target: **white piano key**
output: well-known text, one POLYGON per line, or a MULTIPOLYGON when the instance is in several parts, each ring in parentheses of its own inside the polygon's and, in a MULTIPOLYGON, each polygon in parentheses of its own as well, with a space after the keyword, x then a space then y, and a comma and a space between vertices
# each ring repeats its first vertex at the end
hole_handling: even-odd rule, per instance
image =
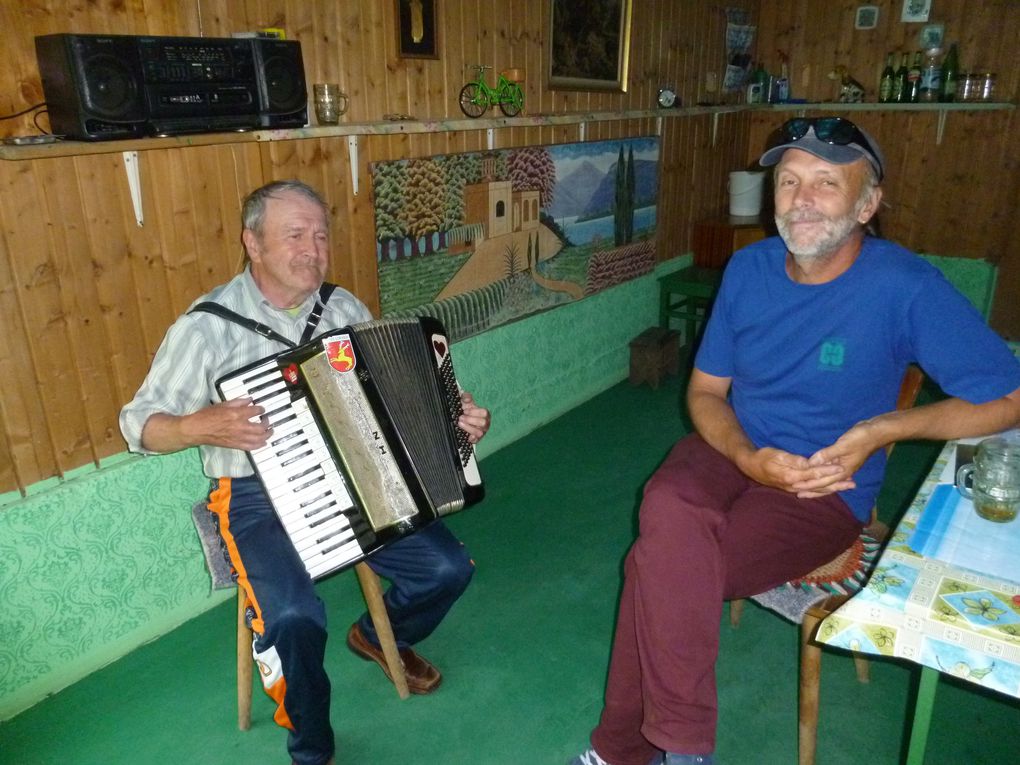
POLYGON ((337 501, 340 506, 346 509, 353 505, 349 495, 339 476, 334 474, 331 476, 324 472, 321 478, 318 482, 307 486, 298 492, 290 492, 284 497, 274 498, 274 504, 278 513, 287 514, 294 512, 304 512, 304 504, 316 499, 321 495, 325 494, 332 500, 337 501))
POLYGON ((251 389, 274 377, 282 379, 276 361, 270 360, 265 364, 250 370, 238 376, 220 381, 220 388, 226 400, 235 398, 248 397, 251 389))
POLYGON ((303 559, 309 575, 314 579, 321 577, 357 559, 363 555, 363 550, 356 540, 342 547, 318 555, 303 559))
MULTIPOLYGON (((292 457, 283 463, 275 463, 262 467, 261 474, 265 487, 280 487, 284 492, 288 484, 292 492, 305 483, 300 476, 307 471, 313 468, 318 468, 321 474, 323 461, 329 459, 328 451, 324 447, 317 449, 311 446, 299 451, 301 456, 292 457)), ((316 475, 312 473, 308 475, 316 475)))
POLYGON ((329 540, 334 540, 338 543, 354 538, 354 533, 347 518, 341 515, 315 527, 308 527, 294 530, 290 535, 295 548, 300 551, 315 546, 321 547, 329 540))

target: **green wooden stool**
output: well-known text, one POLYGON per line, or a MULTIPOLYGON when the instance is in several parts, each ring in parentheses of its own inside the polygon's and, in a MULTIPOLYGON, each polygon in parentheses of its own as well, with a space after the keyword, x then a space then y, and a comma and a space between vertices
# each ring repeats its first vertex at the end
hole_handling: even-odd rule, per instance
POLYGON ((678 270, 659 279, 660 299, 659 326, 663 328, 670 328, 672 319, 683 322, 684 332, 684 343, 688 350, 693 349, 694 341, 707 318, 713 301, 719 287, 723 272, 721 268, 710 268, 693 265, 678 270))

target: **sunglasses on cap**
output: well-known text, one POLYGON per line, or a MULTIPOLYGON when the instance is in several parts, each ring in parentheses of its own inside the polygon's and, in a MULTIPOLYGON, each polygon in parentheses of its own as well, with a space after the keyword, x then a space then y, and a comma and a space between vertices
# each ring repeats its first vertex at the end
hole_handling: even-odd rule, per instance
POLYGON ((855 143, 869 153, 874 160, 881 180, 882 166, 879 154, 861 130, 851 121, 838 117, 819 117, 817 118, 794 118, 787 121, 781 126, 780 131, 785 142, 793 143, 805 137, 812 127, 816 138, 831 145, 847 146, 855 143))

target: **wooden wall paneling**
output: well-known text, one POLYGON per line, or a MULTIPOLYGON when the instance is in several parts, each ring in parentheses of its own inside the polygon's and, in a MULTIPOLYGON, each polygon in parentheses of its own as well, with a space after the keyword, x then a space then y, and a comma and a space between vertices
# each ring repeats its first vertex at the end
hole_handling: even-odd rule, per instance
MULTIPOLYGON (((191 15, 193 19, 194 31, 187 33, 199 36, 220 37, 228 37, 234 32, 252 29, 245 19, 246 8, 249 3, 236 0, 199 0, 191 9, 191 15)), ((177 31, 168 34, 179 34, 177 31)))
MULTIPOLYGON (((0 310, 4 318, 4 331, 0 333, 0 376, 9 383, 0 388, 0 493, 23 488, 42 475, 52 474, 42 472, 35 460, 35 452, 31 444, 30 412, 32 407, 40 413, 42 406, 38 389, 20 382, 25 377, 21 371, 32 367, 24 324, 19 308, 17 290, 13 272, 12 253, 3 234, 5 227, 0 232, 0 310)), ((5 189, 10 180, 0 167, 0 183, 5 189)))
POLYGON ((345 233, 346 252, 342 260, 344 270, 337 277, 341 283, 361 298, 368 305, 374 316, 379 316, 379 296, 375 238, 375 217, 370 166, 375 136, 366 136, 359 151, 358 170, 360 176, 359 193, 355 196, 348 187, 350 180, 350 166, 345 154, 343 162, 336 162, 343 179, 343 184, 336 185, 338 215, 342 213, 346 203, 346 218, 342 223, 345 233))
MULTIPOLYGON (((328 73, 327 63, 330 59, 330 54, 320 37, 318 32, 324 10, 330 4, 326 3, 304 0, 283 0, 283 26, 289 39, 306 40, 312 43, 317 71, 321 77, 325 77, 328 73)), ((333 79, 319 79, 320 82, 326 81, 333 82, 333 79)))
MULTIPOLYGON (((524 104, 523 115, 542 113, 540 93, 545 76, 543 71, 544 39, 545 35, 542 26, 542 12, 541 8, 524 0, 516 0, 510 18, 512 23, 510 40, 511 52, 510 65, 523 70, 525 79, 520 84, 524 94, 524 104)), ((531 131, 533 143, 542 143, 541 131, 531 131)))
MULTIPOLYGON (((853 30, 853 18, 858 4, 845 0, 839 3, 815 3, 804 0, 791 0, 785 3, 761 3, 758 54, 774 75, 778 70, 777 49, 787 50, 791 56, 791 72, 794 97, 812 100, 833 100, 839 88, 825 77, 835 64, 844 64, 867 90, 867 100, 876 101, 878 76, 888 52, 915 52, 920 48, 919 35, 924 23, 901 23, 902 0, 878 0, 880 25, 874 30, 853 30), (806 74, 806 84, 800 80, 806 74)), ((987 0, 977 3, 960 0, 941 0, 934 7, 930 23, 942 23, 945 28, 945 46, 958 41, 962 72, 977 69, 999 73, 999 101, 1015 100, 1020 80, 1020 69, 1014 64, 1017 29, 1020 24, 1020 4, 1009 0, 987 0)))
POLYGON ((336 253, 339 272, 336 277, 340 283, 363 299, 377 316, 378 310, 378 284, 374 253, 374 207, 372 203, 371 176, 369 168, 369 154, 364 150, 367 140, 362 140, 358 158, 359 190, 357 195, 352 194, 351 179, 351 169, 346 144, 341 138, 334 141, 330 165, 332 177, 328 192, 337 222, 334 226, 334 233, 338 227, 344 232, 340 239, 343 245, 343 252, 336 253))
MULTIPOLYGON (((37 14, 26 15, 17 3, 0 3, 0 28, 6 30, 4 59, 7 71, 3 78, 5 87, 0 88, 0 116, 11 115, 45 101, 38 75, 34 51, 34 35, 41 34, 49 13, 40 9, 41 20, 37 14)), ((39 132, 33 124, 33 113, 0 121, 0 136, 35 134, 39 132)), ((43 117, 40 124, 48 128, 48 121, 43 117)))
MULTIPOLYGON (((833 7, 823 3, 806 3, 805 12, 796 28, 795 34, 783 49, 790 57, 791 94, 795 98, 803 98, 813 101, 833 101, 837 99, 842 84, 827 78, 837 64, 846 65, 851 76, 858 80, 868 92, 868 98, 873 98, 874 88, 868 75, 874 63, 870 62, 865 72, 851 60, 853 43, 847 30, 842 6, 833 7)), ((772 51, 774 64, 770 70, 774 75, 779 73, 780 60, 777 51, 772 51)))
POLYGON ((193 268, 188 270, 194 274, 194 280, 184 292, 185 300, 178 306, 182 312, 194 298, 231 278, 232 274, 226 270, 232 254, 236 263, 237 239, 227 235, 237 230, 239 203, 235 192, 228 207, 224 205, 223 192, 225 183, 232 185, 233 178, 228 166, 221 166, 220 157, 231 157, 230 147, 196 147, 184 152, 186 191, 192 199, 189 224, 193 234, 193 245, 188 257, 193 258, 193 268), (209 173, 210 168, 217 168, 221 172, 209 173))
MULTIPOLYGON (((999 193, 1008 201, 1001 207, 1006 219, 1000 225, 1000 241, 1005 242, 999 247, 998 258, 999 269, 997 295, 992 314, 992 326, 999 328, 1005 328, 1011 339, 1020 339, 1020 302, 1017 298, 1017 287, 1020 283, 1020 259, 1017 255, 1017 243, 1020 239, 1020 217, 1017 213, 1017 202, 1020 198, 1020 147, 1014 139, 1020 129, 1019 121, 1015 111, 1010 113, 1002 129, 1002 134, 1008 148, 1001 170, 989 176, 1003 178, 999 193)), ((963 208, 969 208, 973 203, 966 198, 966 190, 957 195, 963 208)), ((986 161, 990 162, 995 159, 989 156, 986 161)))
MULTIPOLYGON (((342 89, 349 87, 343 81, 343 48, 341 44, 342 27, 341 16, 341 3, 304 3, 309 28, 308 32, 295 32, 295 37, 302 41, 303 58, 308 58, 305 47, 311 47, 313 51, 312 62, 305 61, 306 71, 311 63, 313 67, 306 78, 309 84, 317 82, 339 83, 342 89)), ((315 117, 310 114, 309 121, 315 121, 315 117)))
POLYGON ((72 327, 78 319, 73 310, 74 285, 69 273, 58 266, 66 261, 66 254, 56 252, 63 243, 61 232, 46 222, 57 218, 48 207, 44 180, 37 171, 42 164, 32 163, 33 171, 22 176, 19 196, 8 201, 7 208, 9 213, 26 220, 12 242, 18 255, 14 260, 33 367, 23 370, 42 390, 61 391, 45 409, 46 427, 34 429, 33 434, 37 449, 52 449, 58 472, 62 474, 70 467, 96 459, 90 444, 79 375, 81 356, 97 350, 79 345, 72 327))
MULTIPOLYGON (((45 197, 47 219, 60 222, 48 228, 52 241, 50 249, 59 279, 61 305, 68 339, 66 363, 72 364, 78 385, 62 389, 49 388, 82 410, 85 426, 76 436, 82 443, 81 454, 89 453, 91 461, 98 464, 98 459, 123 450, 123 443, 115 425, 121 402, 112 381, 109 363, 112 353, 96 288, 95 270, 86 232, 87 228, 80 196, 61 189, 64 178, 76 176, 74 161, 68 158, 34 162, 45 197)), ((80 464, 77 459, 67 459, 64 469, 75 467, 80 464)))
MULTIPOLYGON (((503 4, 502 13, 495 17, 494 41, 497 52, 491 82, 494 87, 497 83, 500 73, 512 68, 524 68, 525 47, 523 43, 519 42, 518 29, 525 19, 524 5, 527 0, 507 0, 503 4)), ((523 146, 526 139, 527 129, 514 127, 500 132, 503 146, 523 146)), ((496 115, 502 115, 502 111, 496 106, 496 115)))
POLYGON ((102 313, 105 332, 110 339, 111 378, 116 390, 128 398, 135 390, 147 371, 150 357, 146 339, 154 335, 161 338, 166 321, 141 312, 136 301, 139 286, 134 279, 134 260, 128 232, 137 228, 135 221, 121 159, 118 155, 98 155, 76 158, 75 163, 82 204, 88 227, 89 245, 95 267, 98 298, 102 313), (150 322, 158 326, 159 330, 147 331, 150 322))
POLYGON ((382 6, 384 2, 370 4, 358 3, 358 14, 360 18, 360 37, 345 37, 345 44, 352 57, 350 64, 352 73, 360 72, 361 78, 359 98, 352 104, 347 116, 352 121, 378 119, 385 111, 406 112, 403 106, 388 96, 387 89, 392 74, 386 55, 388 41, 385 30, 382 6), (387 104, 386 110, 380 107, 387 104))
MULTIPOLYGON (((55 474, 60 468, 54 457, 54 441, 39 383, 45 379, 45 370, 39 366, 52 363, 53 357, 38 357, 47 347, 38 345, 34 338, 55 341, 47 305, 53 300, 52 291, 43 283, 36 285, 35 270, 42 278, 53 268, 45 253, 47 238, 44 219, 31 211, 32 200, 36 197, 36 182, 31 164, 4 171, 3 184, 0 188, 0 218, 3 222, 5 257, 0 265, 0 287, 5 315, 5 336, 0 347, 0 367, 5 383, 0 391, 9 450, 18 466, 18 478, 30 482, 55 474)), ((66 342, 58 342, 50 348, 67 348, 66 342)), ((15 488, 5 485, 1 490, 15 488)))
POLYGON ((655 85, 671 84, 675 89, 684 106, 693 106, 701 99, 700 86, 698 82, 697 67, 708 58, 711 49, 710 34, 704 25, 704 19, 709 11, 702 5, 695 6, 683 9, 675 4, 670 14, 662 23, 664 30, 664 41, 670 54, 668 68, 661 77, 665 82, 655 85))
MULTIPOLYGON (((202 291, 202 280, 199 273, 199 246, 196 235, 196 216, 198 208, 205 204, 206 189, 201 169, 195 170, 195 148, 179 151, 147 152, 147 159, 151 161, 153 175, 160 180, 151 186, 153 193, 153 204, 147 209, 147 226, 151 227, 155 218, 159 237, 158 251, 162 253, 162 264, 165 269, 171 315, 179 315, 202 291)), ((134 239, 135 231, 130 229, 129 240, 134 239)), ((126 183, 123 178, 113 180, 126 183)))
MULTIPOLYGON (((445 90, 445 112, 450 118, 457 119, 465 117, 459 106, 459 93, 470 77, 466 67, 468 44, 465 39, 467 34, 467 21, 461 9, 459 0, 441 0, 440 8, 442 36, 442 46, 441 55, 443 86, 445 90)), ((459 131, 446 131, 438 137, 443 147, 440 153, 456 153, 464 151, 466 143, 464 133, 459 131)))
POLYGON ((341 84, 349 98, 348 113, 340 119, 355 121, 368 119, 371 98, 369 78, 373 76, 371 71, 372 63, 364 52, 363 45, 373 32, 371 22, 359 7, 346 3, 341 5, 340 27, 337 37, 341 49, 340 60, 342 68, 341 84))
POLYGON ((203 276, 207 281, 203 286, 206 291, 217 285, 227 281, 242 270, 245 260, 241 238, 241 227, 240 214, 242 201, 247 194, 263 184, 259 161, 259 146, 250 144, 240 144, 228 147, 220 147, 215 156, 218 197, 216 201, 223 248, 218 252, 203 253, 203 276))
POLYGON ((244 19, 247 28, 243 31, 253 31, 259 28, 271 27, 284 29, 291 39, 295 38, 294 33, 288 29, 285 4, 283 0, 242 0, 243 5, 232 8, 229 0, 227 0, 227 7, 232 21, 236 23, 239 18, 244 19))
MULTIPOLYGON (((384 53, 386 65, 385 100, 380 105, 388 104, 396 106, 398 111, 413 115, 418 118, 427 118, 429 105, 414 101, 411 86, 411 79, 408 75, 408 65, 415 59, 404 59, 399 56, 395 37, 397 21, 395 3, 382 1, 379 5, 379 29, 383 45, 376 54, 384 53)), ((374 119, 379 117, 380 108, 373 109, 374 119)))
MULTIPOLYGON (((498 73, 505 65, 509 52, 502 46, 500 32, 503 22, 505 4, 500 0, 476 0, 479 11, 477 33, 479 41, 480 57, 478 63, 492 67, 484 73, 489 86, 495 86, 498 73)), ((497 106, 493 106, 484 116, 500 116, 501 112, 497 106)))
POLYGON ((16 256, 12 259, 33 366, 20 372, 43 390, 61 391, 45 407, 43 420, 35 420, 31 434, 34 447, 39 451, 51 449, 57 474, 62 475, 68 468, 94 459, 87 434, 88 428, 81 401, 81 389, 76 363, 80 353, 88 353, 89 349, 76 347, 69 326, 74 319, 65 312, 62 289, 73 289, 62 277, 53 256, 54 249, 60 243, 48 223, 53 217, 47 205, 45 188, 37 171, 39 163, 35 161, 19 179, 17 194, 3 194, 4 217, 9 220, 20 220, 20 225, 9 241, 16 256))
MULTIPOLYGON (((143 379, 152 357, 173 315, 172 286, 164 258, 165 247, 162 233, 169 210, 161 207, 155 190, 163 185, 163 165, 157 161, 160 153, 140 152, 138 156, 140 189, 145 226, 137 226, 130 201, 120 201, 120 193, 129 194, 122 161, 116 154, 105 157, 78 157, 73 159, 73 175, 77 181, 76 191, 67 207, 76 206, 83 219, 83 240, 89 271, 81 274, 79 287, 90 305, 84 320, 91 322, 102 337, 102 344, 96 347, 104 351, 102 374, 118 409, 131 397, 143 379)), ((119 440, 119 431, 114 427, 114 438, 119 440)))
POLYGON ((660 88, 669 84, 680 95, 680 87, 672 75, 676 68, 676 59, 679 53, 674 44, 676 30, 672 23, 673 17, 677 14, 676 4, 661 6, 661 11, 654 7, 646 8, 640 3, 634 7, 632 14, 632 32, 630 54, 631 86, 632 92, 628 99, 629 105, 634 108, 654 108, 660 88))
POLYGON ((659 144, 659 181, 657 199, 656 257, 659 262, 669 258, 666 242, 676 242, 676 229, 679 216, 674 208, 675 193, 674 188, 675 143, 676 124, 679 120, 663 120, 659 144))
POLYGON ((948 255, 966 255, 972 257, 984 257, 997 264, 1001 259, 1005 242, 1001 233, 1008 230, 1009 222, 1002 211, 1010 209, 1009 199, 1002 194, 1012 184, 988 183, 989 204, 975 205, 952 190, 968 187, 980 187, 989 179, 999 174, 998 158, 1008 155, 1008 143, 1014 139, 1005 132, 989 129, 998 115, 983 113, 952 114, 947 120, 942 145, 931 148, 929 162, 926 167, 924 197, 918 213, 923 220, 917 239, 927 251, 948 255), (954 148, 962 145, 982 145, 982 152, 959 152, 954 148), (946 240, 941 249, 927 249, 941 246, 938 240, 946 240), (989 163, 989 158, 994 158, 994 165, 989 163))

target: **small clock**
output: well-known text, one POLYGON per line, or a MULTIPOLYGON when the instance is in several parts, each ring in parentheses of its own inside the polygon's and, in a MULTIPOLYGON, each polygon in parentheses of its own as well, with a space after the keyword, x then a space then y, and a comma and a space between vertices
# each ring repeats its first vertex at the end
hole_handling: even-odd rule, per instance
POLYGON ((659 90, 657 99, 658 106, 664 108, 671 108, 677 105, 677 98, 676 94, 672 88, 666 87, 659 90))

